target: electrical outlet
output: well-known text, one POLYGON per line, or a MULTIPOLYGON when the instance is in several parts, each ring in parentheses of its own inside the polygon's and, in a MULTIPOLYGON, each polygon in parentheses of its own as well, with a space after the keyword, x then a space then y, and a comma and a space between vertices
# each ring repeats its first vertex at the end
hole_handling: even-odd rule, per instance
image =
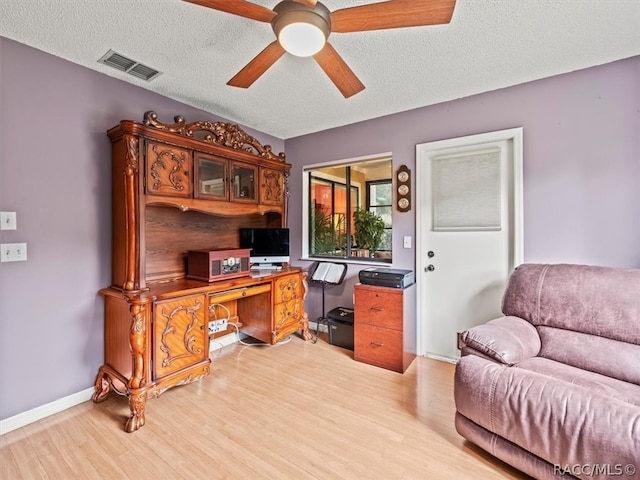
POLYGON ((27 243, 8 243, 6 244, 0 244, 0 262, 27 261, 27 243))
POLYGON ((208 324, 208 328, 209 334, 217 333, 218 332, 225 331, 227 328, 227 319, 221 319, 223 320, 218 320, 210 321, 208 324))
POLYGON ((16 212, 0 212, 0 230, 17 230, 17 221, 16 212))

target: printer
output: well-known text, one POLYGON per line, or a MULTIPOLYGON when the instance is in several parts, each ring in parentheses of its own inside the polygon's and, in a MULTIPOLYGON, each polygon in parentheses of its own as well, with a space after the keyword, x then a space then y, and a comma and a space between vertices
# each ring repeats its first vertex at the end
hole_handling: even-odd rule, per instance
POLYGON ((361 284, 395 288, 403 289, 411 285, 415 282, 415 276, 413 271, 381 267, 371 267, 361 270, 359 273, 359 280, 361 284))

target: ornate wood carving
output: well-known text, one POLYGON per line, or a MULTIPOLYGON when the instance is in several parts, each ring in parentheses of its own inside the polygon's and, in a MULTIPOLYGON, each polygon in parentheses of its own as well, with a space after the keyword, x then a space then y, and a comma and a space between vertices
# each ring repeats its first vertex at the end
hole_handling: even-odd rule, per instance
POLYGON ((143 124, 149 126, 173 133, 177 133, 186 137, 195 137, 196 132, 206 132, 203 141, 225 147, 250 153, 256 156, 272 160, 285 161, 285 154, 282 152, 278 154, 273 153, 271 145, 263 145, 256 139, 252 136, 248 134, 240 127, 236 124, 221 122, 200 121, 187 124, 183 116, 174 116, 174 124, 168 124, 158 121, 156 112, 149 111, 144 114, 143 124))
POLYGON ((145 425, 145 409, 147 398, 147 391, 143 389, 144 390, 137 390, 129 392, 129 398, 130 416, 125 426, 125 430, 129 433, 137 430, 145 425))
MULTIPOLYGON (((301 335, 304 340, 310 341, 314 338, 308 327, 308 315, 305 308, 303 312, 302 318, 300 319, 300 323, 302 326, 301 331, 301 335)), ((302 304, 304 305, 305 300, 308 292, 308 271, 303 271, 301 275, 302 281, 302 304)))
POLYGON ((284 209, 282 217, 283 217, 283 227, 287 227, 288 215, 288 207, 290 196, 289 183, 289 179, 290 175, 289 171, 285 171, 284 176, 284 201, 283 203, 284 209))
POLYGON ((296 299, 298 289, 297 276, 291 276, 283 281, 279 282, 279 286, 280 290, 279 295, 279 302, 287 302, 291 300, 296 299))
POLYGON ((100 403, 106 399, 112 387, 112 380, 110 376, 104 374, 103 370, 101 369, 98 374, 95 383, 95 387, 94 392, 92 396, 92 401, 95 403, 100 403))
POLYGON ((288 302, 281 304, 276 307, 276 326, 281 327, 288 324, 291 324, 293 320, 300 318, 300 302, 296 300, 293 300, 288 302))
POLYGON ((168 124, 161 122, 157 119, 157 114, 152 111, 147 111, 144 115, 143 123, 148 126, 151 126, 159 129, 173 133, 184 134, 186 123, 185 118, 179 115, 174 117, 174 124, 168 124))
POLYGON ((202 349, 194 347, 198 340, 196 335, 192 334, 198 322, 197 312, 200 311, 201 303, 198 299, 193 306, 188 306, 182 305, 175 308, 168 314, 163 308, 161 314, 166 318, 166 325, 161 337, 161 344, 160 348, 166 357, 162 362, 162 366, 166 368, 172 362, 178 359, 198 354, 202 354, 202 349), (172 322, 175 316, 182 312, 191 317, 191 321, 185 329, 183 337, 184 348, 187 352, 171 356, 171 349, 166 340, 168 334, 175 333, 176 327, 172 322))
POLYGON ((132 208, 125 208, 125 225, 127 241, 127 250, 125 253, 125 272, 126 280, 122 286, 123 290, 131 291, 139 289, 139 284, 136 280, 136 273, 139 268, 139 261, 140 257, 139 246, 137 239, 137 228, 136 230, 138 210, 131 207, 137 205, 137 199, 138 193, 137 189, 139 170, 139 137, 129 134, 123 136, 126 147, 124 176, 123 180, 124 184, 125 205, 132 208))
POLYGON ((131 304, 130 309, 132 320, 130 332, 130 343, 133 369, 131 378, 129 382, 129 388, 133 389, 137 389, 146 384, 146 379, 144 375, 145 369, 144 363, 146 354, 146 318, 147 320, 146 304, 131 304))
POLYGON ((281 172, 268 170, 263 173, 264 182, 261 186, 263 190, 263 199, 267 201, 278 203, 282 203, 283 197, 283 186, 284 184, 281 172))
POLYGON ((158 151, 157 145, 153 145, 152 150, 156 155, 156 159, 152 164, 150 168, 151 177, 154 179, 153 190, 159 190, 163 187, 182 192, 186 188, 182 184, 182 179, 180 174, 184 169, 183 165, 186 159, 184 153, 177 155, 172 150, 166 150, 158 151), (168 168, 165 158, 171 165, 168 176, 169 184, 163 183, 162 178, 158 170, 168 168))
POLYGON ((159 387, 149 393, 149 398, 156 398, 163 394, 164 392, 173 387, 176 386, 186 385, 200 380, 207 376, 211 372, 208 365, 203 368, 203 373, 199 375, 194 375, 190 374, 184 378, 174 383, 166 384, 165 386, 159 387))

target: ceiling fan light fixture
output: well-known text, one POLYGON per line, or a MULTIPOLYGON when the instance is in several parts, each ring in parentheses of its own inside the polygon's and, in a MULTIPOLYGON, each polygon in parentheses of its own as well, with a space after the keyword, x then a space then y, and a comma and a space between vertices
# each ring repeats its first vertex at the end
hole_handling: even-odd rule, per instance
POLYGON ((314 8, 296 2, 284 1, 273 7, 277 15, 272 22, 272 27, 280 44, 287 52, 297 56, 304 57, 311 56, 319 52, 325 45, 330 32, 330 12, 324 5, 318 2, 314 8))
POLYGON ((287 52, 300 57, 306 57, 314 55, 322 49, 326 42, 326 38, 322 31, 315 26, 308 23, 300 22, 295 22, 284 26, 280 31, 278 38, 281 45, 287 52))

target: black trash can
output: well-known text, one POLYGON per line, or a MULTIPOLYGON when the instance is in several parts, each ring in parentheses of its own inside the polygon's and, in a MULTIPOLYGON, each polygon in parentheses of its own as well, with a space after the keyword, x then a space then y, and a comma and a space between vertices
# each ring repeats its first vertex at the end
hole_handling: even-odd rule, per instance
POLYGON ((329 334, 329 344, 337 346, 354 351, 354 310, 351 308, 341 307, 337 307, 328 312, 327 317, 327 322, 329 334))

